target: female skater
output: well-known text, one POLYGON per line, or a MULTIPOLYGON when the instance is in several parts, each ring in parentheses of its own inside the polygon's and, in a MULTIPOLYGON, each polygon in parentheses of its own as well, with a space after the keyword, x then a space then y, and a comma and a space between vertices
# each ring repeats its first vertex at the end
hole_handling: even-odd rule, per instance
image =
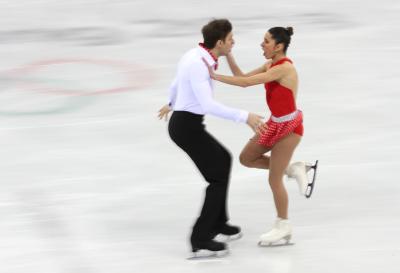
POLYGON ((241 71, 231 54, 227 55, 228 62, 234 76, 216 75, 208 64, 210 76, 215 80, 229 84, 244 87, 260 84, 265 84, 267 104, 271 112, 271 116, 267 122, 259 128, 256 134, 246 145, 240 155, 240 162, 245 166, 252 168, 269 169, 269 183, 272 190, 277 214, 276 222, 270 231, 261 235, 260 245, 270 245, 285 239, 287 244, 291 238, 292 229, 288 217, 288 195, 283 183, 284 173, 298 181, 301 193, 307 196, 307 189, 310 185, 308 181, 306 171, 317 166, 308 166, 303 162, 296 162, 288 166, 294 151, 301 140, 303 133, 303 116, 301 111, 297 109, 295 99, 297 95, 298 81, 297 72, 290 59, 285 56, 293 33, 293 27, 272 27, 265 35, 261 45, 265 58, 270 60, 258 68, 246 74, 241 71), (270 151, 270 156, 264 155, 270 151))

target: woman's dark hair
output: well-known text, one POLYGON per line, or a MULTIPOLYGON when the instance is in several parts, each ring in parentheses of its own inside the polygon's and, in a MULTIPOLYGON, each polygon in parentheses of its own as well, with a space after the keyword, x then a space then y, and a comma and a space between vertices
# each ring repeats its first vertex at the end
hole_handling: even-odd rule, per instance
POLYGON ((225 40, 227 36, 232 30, 232 24, 226 19, 215 19, 211 21, 206 25, 202 27, 202 32, 204 40, 204 46, 209 49, 210 49, 214 48, 218 40, 220 40, 225 41, 225 40))
POLYGON ((286 52, 291 40, 291 36, 293 35, 293 28, 291 27, 285 27, 287 28, 281 27, 273 27, 268 30, 274 40, 275 40, 276 44, 282 43, 284 46, 284 50, 285 54, 286 52))

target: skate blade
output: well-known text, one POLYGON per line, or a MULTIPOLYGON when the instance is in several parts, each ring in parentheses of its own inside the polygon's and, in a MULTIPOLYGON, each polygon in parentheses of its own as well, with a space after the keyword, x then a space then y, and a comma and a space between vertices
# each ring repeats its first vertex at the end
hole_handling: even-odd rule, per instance
POLYGON ((316 162, 314 164, 310 163, 305 163, 306 171, 307 172, 308 172, 312 169, 315 169, 318 163, 318 160, 316 160, 316 162))
POLYGON ((296 243, 291 242, 281 243, 269 243, 261 242, 261 240, 258 244, 259 247, 267 248, 280 247, 287 246, 291 246, 295 244, 296 243))
POLYGON ((294 245, 294 243, 290 242, 291 238, 291 236, 289 235, 276 242, 270 242, 260 241, 258 242, 258 246, 263 247, 274 247, 287 246, 294 245))
POLYGON ((314 187, 316 179, 318 163, 318 161, 317 159, 315 163, 313 166, 309 167, 314 170, 312 181, 307 186, 306 192, 305 194, 306 198, 310 198, 313 192, 314 187))
POLYGON ((217 259, 217 260, 225 257, 229 255, 229 251, 227 248, 226 250, 216 251, 201 250, 197 252, 193 253, 193 256, 187 258, 187 260, 194 261, 201 261, 212 260, 217 259))
POLYGON ((217 240, 222 242, 226 242, 224 243, 235 241, 241 239, 243 237, 243 233, 240 232, 240 233, 233 235, 223 235, 221 234, 217 236, 217 240))

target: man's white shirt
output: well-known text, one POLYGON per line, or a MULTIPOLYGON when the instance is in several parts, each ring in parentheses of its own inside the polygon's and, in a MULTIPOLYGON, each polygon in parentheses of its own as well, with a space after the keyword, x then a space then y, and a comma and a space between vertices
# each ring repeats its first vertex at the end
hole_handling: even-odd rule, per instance
POLYGON ((190 50, 183 56, 179 62, 176 76, 170 87, 169 103, 174 111, 185 111, 201 115, 209 114, 226 119, 245 123, 248 118, 248 112, 243 110, 228 107, 214 100, 213 95, 214 84, 209 74, 208 68, 203 61, 202 58, 204 58, 210 66, 214 67, 216 63, 209 53, 204 48, 198 47, 190 50))

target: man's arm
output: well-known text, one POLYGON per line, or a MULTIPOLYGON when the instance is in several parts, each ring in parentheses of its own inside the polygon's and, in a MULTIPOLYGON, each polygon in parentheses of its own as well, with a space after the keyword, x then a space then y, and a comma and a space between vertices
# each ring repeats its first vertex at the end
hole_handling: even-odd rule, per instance
POLYGON ((177 78, 176 76, 170 86, 169 91, 169 97, 168 104, 165 105, 159 110, 158 115, 159 119, 160 119, 164 118, 166 122, 168 119, 168 115, 170 111, 172 111, 173 108, 175 104, 177 91, 177 78))
POLYGON ((212 93, 212 89, 209 82, 210 76, 207 70, 207 66, 204 65, 200 59, 198 63, 193 64, 189 72, 190 83, 194 93, 198 101, 206 113, 211 114, 215 116, 239 122, 247 123, 252 129, 254 131, 257 133, 264 131, 263 125, 262 116, 242 110, 237 109, 228 107, 220 103, 216 102, 213 98, 212 93))
POLYGON ((175 104, 177 91, 177 85, 178 83, 177 76, 176 76, 170 86, 169 91, 169 99, 168 104, 172 109, 175 104))
POLYGON ((209 81, 210 77, 206 66, 200 61, 193 63, 190 68, 189 75, 190 84, 193 90, 195 96, 204 111, 209 114, 226 119, 232 120, 238 122, 247 122, 248 116, 248 112, 246 111, 228 107, 218 102, 213 99, 212 89, 209 81))

